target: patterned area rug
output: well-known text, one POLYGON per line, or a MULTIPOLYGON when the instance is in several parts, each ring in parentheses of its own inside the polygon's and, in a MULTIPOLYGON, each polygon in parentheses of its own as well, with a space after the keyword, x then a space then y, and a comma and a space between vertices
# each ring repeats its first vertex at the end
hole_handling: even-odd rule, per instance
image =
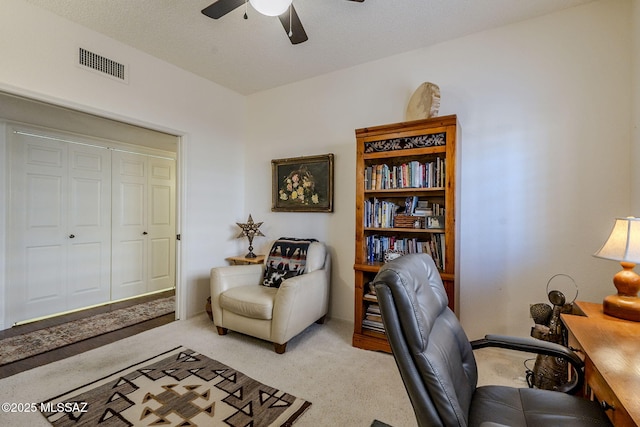
POLYGON ((116 426, 223 426, 242 427, 291 426, 312 403, 260 383, 230 367, 183 347, 178 347, 167 352, 42 403, 40 407, 49 408, 50 412, 42 412, 53 426, 95 426, 99 425, 116 426), (58 407, 70 412, 57 412, 58 407))
POLYGON ((165 315, 175 310, 175 297, 171 296, 147 302, 78 320, 73 321, 24 334, 0 340, 0 366, 58 348, 93 337, 120 329, 165 315))

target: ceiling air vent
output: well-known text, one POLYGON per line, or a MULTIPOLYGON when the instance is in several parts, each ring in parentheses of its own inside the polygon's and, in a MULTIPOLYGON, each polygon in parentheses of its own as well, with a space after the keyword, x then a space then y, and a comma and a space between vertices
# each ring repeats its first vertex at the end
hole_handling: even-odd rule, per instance
POLYGON ((105 74, 120 81, 127 82, 127 77, 125 65, 95 53, 79 47, 79 65, 105 74))

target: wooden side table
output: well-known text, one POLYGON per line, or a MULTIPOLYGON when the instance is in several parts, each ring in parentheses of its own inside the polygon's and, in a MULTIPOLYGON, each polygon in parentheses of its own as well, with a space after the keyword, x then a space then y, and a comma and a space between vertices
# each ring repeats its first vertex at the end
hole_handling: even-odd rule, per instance
POLYGON ((239 265, 256 264, 260 264, 264 263, 265 255, 258 255, 254 258, 247 258, 244 256, 236 256, 225 258, 231 265, 239 265))

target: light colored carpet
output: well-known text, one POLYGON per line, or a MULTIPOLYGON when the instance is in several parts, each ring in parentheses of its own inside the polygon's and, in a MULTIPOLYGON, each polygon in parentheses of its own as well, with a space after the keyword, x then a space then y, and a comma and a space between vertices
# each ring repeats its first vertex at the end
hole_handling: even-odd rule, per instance
MULTIPOLYGON (((0 380, 0 401, 14 403, 40 402, 128 366, 133 361, 141 360, 180 345, 190 348, 239 370, 255 379, 312 402, 312 407, 296 422, 295 427, 350 426, 368 427, 376 419, 396 427, 416 427, 416 423, 410 403, 391 355, 357 349, 351 346, 352 327, 350 323, 330 319, 323 325, 314 324, 288 344, 286 354, 276 355, 271 344, 232 332, 225 336, 218 336, 206 313, 188 320, 171 323, 84 353, 0 380)), ((483 349, 476 352, 482 383, 525 385, 523 361, 526 355, 495 349, 483 349)), ((50 425, 40 413, 7 413, 0 411, 0 426, 45 426, 50 425)))

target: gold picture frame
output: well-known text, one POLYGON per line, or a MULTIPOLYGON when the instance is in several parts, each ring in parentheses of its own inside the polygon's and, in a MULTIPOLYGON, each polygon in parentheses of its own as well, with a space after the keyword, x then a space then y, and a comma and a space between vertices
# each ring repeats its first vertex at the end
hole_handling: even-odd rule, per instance
POLYGON ((333 172, 334 154, 330 154, 272 160, 272 211, 279 212, 333 212, 333 172))

